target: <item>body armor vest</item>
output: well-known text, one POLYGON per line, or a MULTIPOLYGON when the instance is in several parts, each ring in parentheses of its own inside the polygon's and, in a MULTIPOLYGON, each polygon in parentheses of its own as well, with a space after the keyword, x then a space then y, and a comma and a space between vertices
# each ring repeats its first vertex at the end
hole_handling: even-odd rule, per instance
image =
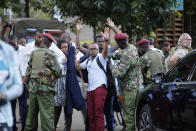
POLYGON ((40 48, 42 49, 38 49, 33 52, 32 63, 32 71, 31 78, 40 78, 39 73, 40 72, 44 71, 46 69, 45 64, 45 60, 44 56, 45 58, 45 54, 47 50, 47 49, 40 48))

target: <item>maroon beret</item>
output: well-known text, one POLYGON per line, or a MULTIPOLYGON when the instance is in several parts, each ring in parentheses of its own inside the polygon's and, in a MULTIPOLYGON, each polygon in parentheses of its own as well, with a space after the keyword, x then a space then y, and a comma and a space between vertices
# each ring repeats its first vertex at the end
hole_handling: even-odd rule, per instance
POLYGON ((167 46, 172 44, 169 42, 165 42, 161 45, 163 46, 167 46))
POLYGON ((114 38, 116 40, 120 40, 128 38, 128 35, 127 35, 123 33, 119 33, 115 35, 114 38))
POLYGON ((49 33, 45 33, 44 32, 43 37, 45 37, 49 39, 55 43, 56 43, 56 41, 53 36, 49 33))
POLYGON ((140 40, 137 44, 139 46, 146 45, 144 44, 149 44, 150 42, 150 41, 146 39, 144 39, 140 40))

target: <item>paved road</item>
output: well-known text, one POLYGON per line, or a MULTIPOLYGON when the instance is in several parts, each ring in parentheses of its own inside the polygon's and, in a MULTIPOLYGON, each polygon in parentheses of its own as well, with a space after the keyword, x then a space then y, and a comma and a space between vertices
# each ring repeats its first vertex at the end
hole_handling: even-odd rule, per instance
MULTIPOLYGON (((85 127, 83 118, 81 112, 79 111, 74 110, 73 114, 72 129, 70 130, 75 131, 84 131, 85 127)), ((60 118, 58 125, 60 126, 57 128, 57 131, 63 131, 64 129, 64 116, 62 112, 60 118)), ((115 131, 119 131, 122 127, 121 126, 117 126, 115 129, 115 131)), ((16 113, 17 115, 17 119, 19 118, 18 113, 19 115, 18 110, 18 106, 17 104, 17 109, 16 113)), ((41 123, 39 119, 39 128, 38 126, 39 131, 41 131, 40 127, 41 123)), ((19 131, 20 131, 20 122, 19 124, 18 122, 17 127, 19 127, 19 131)), ((105 131, 107 131, 106 128, 105 131)))

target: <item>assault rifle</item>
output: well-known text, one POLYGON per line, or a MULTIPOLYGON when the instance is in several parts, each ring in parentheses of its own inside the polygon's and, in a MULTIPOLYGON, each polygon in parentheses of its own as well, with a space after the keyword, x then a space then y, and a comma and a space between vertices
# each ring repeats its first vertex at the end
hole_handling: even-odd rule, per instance
MULTIPOLYGON (((114 109, 116 113, 117 118, 120 125, 125 126, 124 120, 122 112, 122 106, 123 100, 121 87, 119 86, 120 84, 118 83, 120 83, 118 79, 116 78, 114 78, 115 82, 115 86, 116 92, 114 98, 114 109), (119 116, 120 114, 120 118, 119 116)), ((118 61, 114 61, 114 65, 117 66, 118 65, 118 61)))

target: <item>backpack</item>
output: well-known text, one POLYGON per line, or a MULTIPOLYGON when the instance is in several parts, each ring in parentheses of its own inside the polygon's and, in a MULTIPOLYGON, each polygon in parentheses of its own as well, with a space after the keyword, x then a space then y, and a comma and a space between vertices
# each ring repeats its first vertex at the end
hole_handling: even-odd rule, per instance
POLYGON ((106 67, 106 71, 104 68, 99 59, 99 57, 97 57, 96 61, 99 67, 102 69, 106 76, 108 89, 108 93, 110 94, 110 92, 113 96, 114 95, 116 91, 115 90, 115 82, 113 77, 112 74, 111 70, 109 68, 109 62, 107 62, 106 67))
MULTIPOLYGON (((81 71, 82 75, 83 75, 83 79, 85 83, 88 83, 88 73, 87 69, 85 69, 81 71)), ((91 58, 87 58, 87 65, 88 63, 90 59, 91 58)))
POLYGON ((96 60, 98 65, 103 71, 106 75, 108 88, 107 87, 108 91, 108 95, 113 95, 114 97, 114 99, 113 108, 115 112, 121 112, 122 106, 122 104, 120 100, 120 96, 118 96, 116 89, 115 81, 116 82, 118 82, 117 78, 114 78, 112 75, 112 73, 110 69, 109 68, 109 62, 107 62, 106 69, 106 71, 104 68, 99 59, 99 56, 96 60))

